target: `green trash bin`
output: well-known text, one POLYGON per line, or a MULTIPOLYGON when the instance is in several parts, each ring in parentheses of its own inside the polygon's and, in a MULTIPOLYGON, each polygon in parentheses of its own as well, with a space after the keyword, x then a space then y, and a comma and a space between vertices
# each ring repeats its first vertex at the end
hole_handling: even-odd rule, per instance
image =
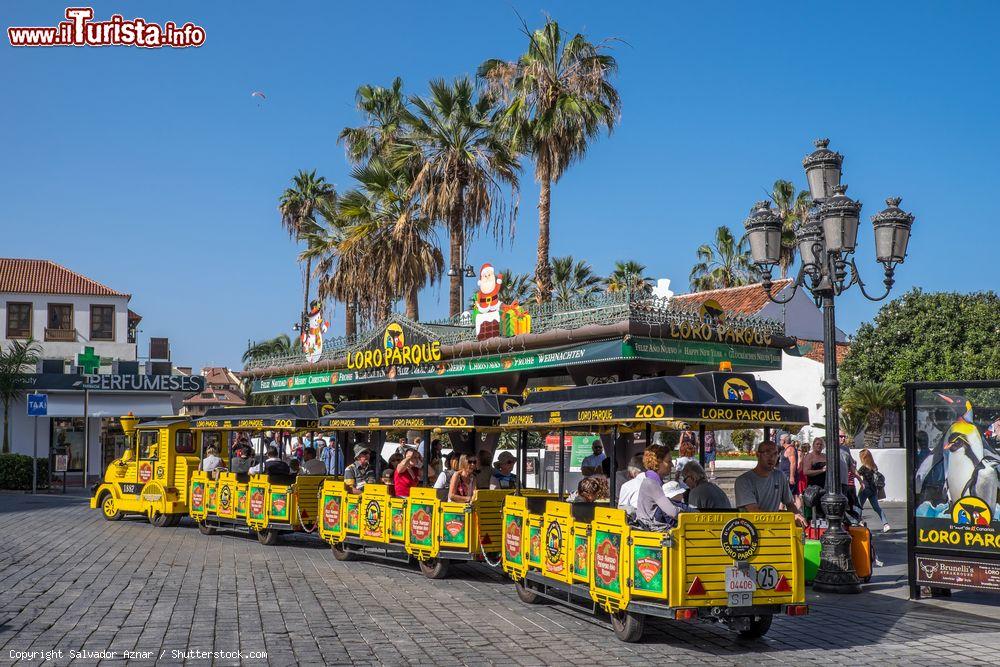
POLYGON ((804 574, 806 583, 812 583, 816 576, 820 565, 820 558, 821 544, 819 540, 806 539, 804 545, 804 574))

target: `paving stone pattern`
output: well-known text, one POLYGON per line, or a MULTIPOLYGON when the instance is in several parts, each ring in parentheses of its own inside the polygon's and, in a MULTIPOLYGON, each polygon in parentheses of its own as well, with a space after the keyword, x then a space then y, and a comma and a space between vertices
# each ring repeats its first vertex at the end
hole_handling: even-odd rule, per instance
MULTIPOLYGON (((428 581, 414 566, 388 565, 373 561, 337 562, 325 544, 310 536, 295 536, 271 548, 238 534, 201 535, 187 520, 178 528, 156 529, 140 518, 107 523, 80 498, 7 494, 0 496, 0 660, 10 664, 12 651, 63 651, 63 656, 45 664, 68 664, 70 650, 113 651, 118 658, 101 664, 120 664, 124 650, 150 651, 163 664, 239 664, 237 653, 266 652, 266 658, 244 660, 247 664, 464 665, 696 665, 700 664, 887 665, 997 664, 1000 653, 1000 620, 985 613, 970 613, 899 599, 899 572, 875 579, 869 594, 848 597, 810 595, 812 614, 803 618, 779 618, 763 641, 741 641, 721 626, 650 620, 642 644, 624 644, 615 639, 605 619, 550 605, 521 604, 509 582, 483 565, 459 565, 448 580, 428 581), (189 650, 231 652, 228 656, 174 655, 189 650)), ((76 659, 73 664, 93 664, 98 661, 76 659)), ((40 664, 23 658, 17 664, 40 664)))

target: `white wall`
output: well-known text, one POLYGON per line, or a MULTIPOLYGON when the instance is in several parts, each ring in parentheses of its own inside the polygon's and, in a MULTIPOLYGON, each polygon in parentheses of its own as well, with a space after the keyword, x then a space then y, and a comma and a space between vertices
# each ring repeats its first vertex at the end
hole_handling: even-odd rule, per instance
POLYGON ((118 360, 136 361, 136 345, 128 343, 128 297, 122 297, 2 293, 0 297, 0 346, 6 347, 10 342, 6 339, 7 302, 32 303, 32 336, 42 347, 42 359, 74 359, 84 346, 92 346, 96 354, 118 360), (45 341, 45 331, 48 321, 48 303, 69 304, 73 306, 73 323, 76 333, 76 342, 61 342, 45 341), (91 304, 115 306, 115 322, 114 341, 90 341, 90 308, 91 304))
MULTIPOLYGON (((810 424, 822 424, 825 420, 825 404, 823 388, 823 364, 808 358, 795 356, 782 352, 782 370, 768 371, 753 373, 758 379, 767 382, 786 400, 790 403, 808 408, 810 424)), ((801 430, 799 435, 805 440, 810 440, 816 435, 823 435, 823 430, 808 425, 801 430)))

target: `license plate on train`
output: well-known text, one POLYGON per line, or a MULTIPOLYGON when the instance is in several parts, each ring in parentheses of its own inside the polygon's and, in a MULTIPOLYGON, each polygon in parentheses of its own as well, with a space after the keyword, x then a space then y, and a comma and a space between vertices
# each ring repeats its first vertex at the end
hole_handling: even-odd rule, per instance
POLYGON ((757 585, 754 568, 750 566, 733 566, 727 568, 725 572, 725 583, 728 600, 727 604, 731 607, 744 606, 753 606, 753 592, 757 589, 757 585))

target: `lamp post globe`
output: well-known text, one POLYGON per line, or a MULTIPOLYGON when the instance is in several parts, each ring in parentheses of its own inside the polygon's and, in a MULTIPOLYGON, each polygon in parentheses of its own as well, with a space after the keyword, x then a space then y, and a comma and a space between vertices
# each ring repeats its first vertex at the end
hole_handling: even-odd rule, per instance
POLYGON ((806 221, 799 225, 796 231, 796 243, 802 264, 809 267, 811 272, 816 272, 821 262, 824 249, 824 233, 816 209, 812 209, 806 221))
POLYGON ((824 201, 820 207, 820 216, 822 221, 825 244, 827 252, 839 252, 845 254, 851 254, 856 247, 857 235, 862 204, 846 196, 847 184, 843 184, 833 187, 833 195, 824 201))
POLYGON ((749 241, 751 253, 754 263, 762 267, 768 267, 778 263, 780 257, 781 245, 782 221, 770 207, 771 203, 768 199, 756 203, 744 223, 749 241))
POLYGON ((823 138, 815 141, 816 150, 804 158, 802 163, 805 170, 811 196, 814 202, 819 202, 833 195, 833 188, 840 184, 843 156, 836 152, 829 149, 829 139, 823 138))
POLYGON ((891 197, 886 200, 887 208, 872 217, 874 230, 876 257, 879 262, 887 266, 902 263, 905 259, 911 228, 915 218, 913 214, 908 213, 899 208, 902 199, 898 197, 891 197))

